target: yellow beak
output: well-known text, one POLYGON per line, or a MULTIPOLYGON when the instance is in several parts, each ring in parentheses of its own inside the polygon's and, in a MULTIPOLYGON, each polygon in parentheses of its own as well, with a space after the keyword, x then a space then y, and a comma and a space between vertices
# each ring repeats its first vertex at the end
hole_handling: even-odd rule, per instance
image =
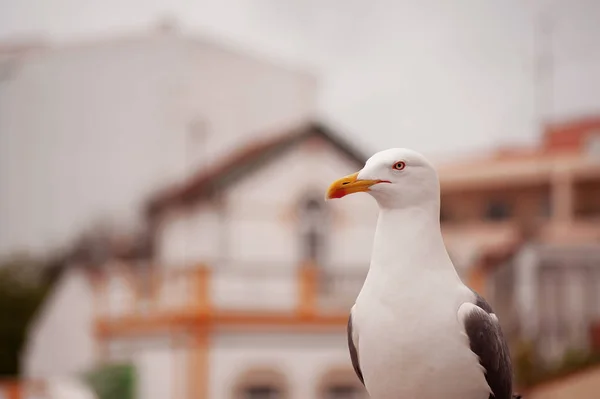
POLYGON ((381 180, 357 180, 358 172, 334 181, 327 190, 326 199, 330 199, 341 198, 347 195, 359 192, 364 192, 369 191, 369 188, 375 184, 382 182, 381 180))

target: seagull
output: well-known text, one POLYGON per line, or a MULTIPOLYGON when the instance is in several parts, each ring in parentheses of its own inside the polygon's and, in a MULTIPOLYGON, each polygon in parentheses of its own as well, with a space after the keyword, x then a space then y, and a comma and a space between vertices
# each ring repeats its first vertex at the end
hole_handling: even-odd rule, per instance
POLYGON ((367 160, 362 170, 333 182, 327 190, 326 199, 337 199, 354 193, 367 192, 377 201, 379 211, 368 274, 351 310, 347 326, 348 346, 354 371, 372 399, 515 399, 521 396, 512 393, 512 368, 510 354, 497 317, 485 299, 462 283, 446 250, 440 227, 440 185, 436 170, 424 156, 412 150, 401 148, 391 148, 377 153, 367 160))

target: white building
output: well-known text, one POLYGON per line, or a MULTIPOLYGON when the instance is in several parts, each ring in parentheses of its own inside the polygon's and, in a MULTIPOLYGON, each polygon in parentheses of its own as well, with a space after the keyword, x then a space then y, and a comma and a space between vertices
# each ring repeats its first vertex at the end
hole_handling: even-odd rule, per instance
POLYGON ((117 228, 136 228, 151 245, 150 257, 108 262, 98 274, 76 263, 68 267, 29 329, 28 344, 22 356, 26 382, 72 379, 99 366, 124 362, 134 367, 138 399, 250 397, 270 397, 272 389, 289 398, 323 397, 329 393, 345 397, 362 391, 349 360, 345 332, 348 310, 366 274, 376 214, 376 204, 360 196, 332 205, 323 203, 324 191, 330 181, 360 168, 366 158, 325 128, 308 122, 315 112, 316 82, 310 75, 207 42, 185 38, 174 32, 162 31, 137 37, 65 46, 13 46, 0 48, 0 224, 0 254, 17 247, 43 251, 71 242, 75 235, 94 221, 90 216, 117 221, 117 228), (156 187, 168 188, 156 194, 156 187))
POLYGON ((210 163, 235 147, 246 143, 259 133, 264 135, 299 123, 313 114, 316 101, 316 80, 311 75, 288 66, 275 64, 250 54, 205 40, 184 37, 175 31, 159 31, 94 42, 58 45, 30 44, 0 44, 0 199, 0 256, 12 250, 24 249, 42 252, 70 242, 79 232, 98 220, 110 219, 129 227, 137 222, 141 202, 158 186, 182 179, 202 162, 210 163))
POLYGON ((74 267, 65 274, 31 330, 28 348, 23 357, 28 380, 70 377, 95 365, 128 362, 136 369, 138 398, 308 398, 351 397, 365 393, 351 366, 346 341, 347 315, 367 271, 377 212, 375 203, 366 195, 353 196, 344 201, 326 202, 322 199, 330 181, 362 168, 364 157, 327 129, 315 124, 300 124, 297 128, 263 139, 234 151, 195 176, 152 197, 146 207, 153 252, 151 260, 126 263, 114 261, 97 274, 74 267))

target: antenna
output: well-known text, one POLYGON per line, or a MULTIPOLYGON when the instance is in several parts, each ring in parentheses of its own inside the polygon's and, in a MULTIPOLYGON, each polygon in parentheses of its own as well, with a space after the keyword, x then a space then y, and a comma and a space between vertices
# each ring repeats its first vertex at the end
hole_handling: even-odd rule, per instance
MULTIPOLYGON (((553 84, 554 74, 554 63, 553 44, 554 22, 552 11, 549 7, 542 4, 538 7, 534 4, 533 10, 534 16, 534 41, 533 45, 534 67, 534 117, 537 128, 543 132, 547 119, 551 118, 553 112, 554 100, 553 84)), ((538 3, 544 3, 543 0, 538 3)))
MULTIPOLYGON (((185 180, 192 178, 195 172, 204 169, 206 162, 206 141, 208 136, 207 129, 207 121, 199 115, 190 122, 186 131, 184 140, 185 144, 185 153, 186 163, 185 180)), ((185 222, 186 236, 185 253, 183 257, 185 263, 185 267, 189 267, 193 260, 190 254, 192 241, 194 237, 194 219, 192 214, 188 214, 185 222)), ((193 212, 191 207, 189 212, 193 212)))

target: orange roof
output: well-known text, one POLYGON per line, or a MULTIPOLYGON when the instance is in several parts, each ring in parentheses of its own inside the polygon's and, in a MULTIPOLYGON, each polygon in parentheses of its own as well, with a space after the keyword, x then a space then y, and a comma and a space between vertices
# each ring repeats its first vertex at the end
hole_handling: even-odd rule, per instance
POLYGON ((582 151, 586 141, 592 134, 600 132, 600 116, 594 117, 589 117, 557 124, 550 125, 546 130, 543 143, 543 149, 548 150, 573 150, 582 151))
POLYGON ((454 169, 471 168, 475 166, 482 166, 513 161, 517 161, 548 160, 553 158, 575 156, 579 155, 584 149, 587 139, 593 134, 600 132, 600 116, 584 118, 550 125, 545 130, 542 141, 539 146, 533 147, 523 147, 515 146, 503 147, 480 157, 443 165, 443 169, 450 170, 454 169))

